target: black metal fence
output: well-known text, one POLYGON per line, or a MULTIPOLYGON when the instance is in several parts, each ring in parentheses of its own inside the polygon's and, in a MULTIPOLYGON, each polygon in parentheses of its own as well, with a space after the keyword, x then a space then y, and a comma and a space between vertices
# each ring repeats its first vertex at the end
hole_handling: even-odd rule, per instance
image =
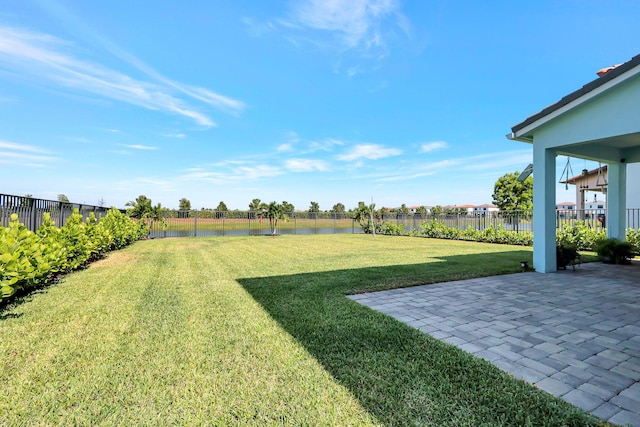
MULTIPOLYGON (((200 211, 164 211, 164 220, 151 222, 151 238, 199 236, 264 235, 272 234, 270 220, 254 211, 220 211, 202 210, 200 211)), ((531 233, 533 229, 532 211, 502 211, 498 212, 480 212, 429 214, 391 212, 376 216, 376 221, 384 220, 403 227, 406 232, 420 228, 422 222, 435 220, 453 228, 464 229, 471 228, 481 230, 491 227, 503 227, 508 230, 531 233)), ((276 234, 326 234, 363 233, 360 223, 354 220, 352 213, 314 212, 289 212, 283 220, 279 220, 276 226, 276 234)), ((580 211, 556 211, 556 224, 558 228, 572 226, 580 222, 590 228, 599 229, 606 227, 606 210, 588 210, 580 211)), ((627 209, 629 227, 637 228, 640 224, 640 209, 627 209)))
MULTIPOLYGON (((154 238, 173 237, 201 236, 263 235, 272 234, 271 224, 268 218, 256 211, 220 211, 203 210, 199 211, 165 211, 163 221, 151 221, 150 237, 154 238)), ((277 221, 275 233, 280 234, 327 234, 358 233, 362 232, 360 224, 354 220, 352 213, 304 212, 285 213, 285 218, 277 221)))
MULTIPOLYGON (((165 210, 163 221, 150 221, 150 238, 198 236, 266 235, 272 233, 269 219, 254 211, 229 211, 197 210, 189 211, 165 210)), ((449 227, 461 229, 471 228, 481 230, 491 227, 499 227, 518 232, 533 232, 532 211, 498 211, 494 212, 478 211, 435 214, 389 212, 376 216, 376 221, 383 220, 403 227, 405 231, 419 229, 422 222, 436 220, 449 227)), ((106 214, 109 208, 98 206, 0 194, 0 225, 7 226, 12 213, 17 213, 21 222, 34 232, 40 226, 45 212, 49 212, 56 225, 61 226, 76 208, 85 217, 92 212, 99 218, 106 214)), ((363 233, 360 223, 354 220, 352 213, 315 212, 289 212, 283 220, 279 220, 276 229, 276 234, 326 234, 363 233)), ((556 228, 572 226, 580 222, 591 228, 606 228, 606 209, 577 211, 573 210, 556 210, 556 228)), ((635 229, 640 228, 640 209, 627 209, 627 227, 635 229)))
POLYGON ((62 226, 68 217, 72 214, 74 209, 78 209, 79 213, 84 217, 88 216, 92 212, 99 218, 105 215, 110 208, 83 204, 55 201, 22 196, 0 194, 0 224, 6 227, 10 220, 11 215, 15 213, 19 215, 19 221, 32 231, 36 231, 42 223, 44 213, 50 213, 52 219, 58 227, 62 226))

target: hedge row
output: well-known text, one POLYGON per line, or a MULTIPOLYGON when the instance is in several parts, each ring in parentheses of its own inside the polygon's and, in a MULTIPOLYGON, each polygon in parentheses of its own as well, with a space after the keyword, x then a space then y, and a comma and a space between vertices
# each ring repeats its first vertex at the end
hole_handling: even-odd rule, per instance
POLYGON ((424 221, 421 225, 419 230, 414 230, 413 235, 423 237, 450 239, 471 241, 526 246, 531 246, 533 243, 533 236, 531 232, 518 232, 506 230, 503 226, 494 227, 490 226, 482 230, 470 228, 462 230, 457 228, 448 227, 443 223, 436 220, 424 221))
POLYGON ((8 227, 0 227, 0 303, 21 291, 28 291, 51 280, 55 275, 74 270, 112 250, 119 249, 147 235, 147 227, 142 223, 136 223, 116 209, 112 209, 98 222, 93 213, 84 221, 76 209, 64 226, 58 228, 47 213, 40 228, 34 233, 19 222, 17 213, 12 215, 8 227))
MULTIPOLYGON (((417 237, 424 237, 472 241, 527 246, 533 246, 533 234, 529 232, 518 232, 507 230, 502 226, 495 227, 491 226, 481 230, 470 228, 462 230, 457 228, 447 226, 442 222, 434 220, 422 222, 419 230, 414 230, 408 234, 401 225, 383 222, 376 224, 376 232, 381 234, 394 235, 409 235, 417 237)), ((588 227, 583 223, 579 222, 572 226, 566 226, 556 232, 556 243, 574 247, 578 250, 594 251, 598 242, 606 239, 606 231, 600 228, 596 229, 588 227)), ((626 240, 632 244, 636 253, 640 253, 640 230, 627 229, 626 240)))

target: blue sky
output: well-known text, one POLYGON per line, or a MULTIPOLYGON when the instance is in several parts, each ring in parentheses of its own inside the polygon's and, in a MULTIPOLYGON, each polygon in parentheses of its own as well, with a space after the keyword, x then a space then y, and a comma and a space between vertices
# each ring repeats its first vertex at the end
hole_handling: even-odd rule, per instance
MULTIPOLYGON (((287 201, 304 211, 315 200, 326 211, 339 202, 350 208, 373 198, 377 206, 471 204, 490 203, 494 182, 503 174, 523 169, 532 159, 531 145, 506 140, 510 127, 597 77, 597 69, 629 60, 640 51, 640 4, 636 1, 479 1, 319 0, 272 1, 234 0, 164 2, 152 1, 0 0, 0 193, 52 198, 63 192, 74 202, 120 206, 142 194, 173 209, 184 196, 197 208, 215 208, 221 200, 230 208, 246 209, 252 199, 287 201)), ((559 185, 557 201, 574 200, 574 192, 559 185)), ((572 162, 576 173, 586 165, 583 160, 572 162)), ((559 176, 566 159, 558 159, 559 176)))

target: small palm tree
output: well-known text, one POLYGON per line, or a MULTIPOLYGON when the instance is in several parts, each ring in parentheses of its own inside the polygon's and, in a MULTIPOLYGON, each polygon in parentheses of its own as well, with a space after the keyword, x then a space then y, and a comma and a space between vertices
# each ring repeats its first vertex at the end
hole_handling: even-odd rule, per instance
POLYGON ((263 207, 265 212, 264 211, 265 216, 269 219, 270 224, 271 234, 273 237, 276 233, 276 229, 278 221, 279 220, 284 218, 283 206, 274 201, 263 207))
POLYGON ((368 206, 363 203, 365 202, 359 202, 359 206, 354 212, 354 220, 359 222, 364 232, 368 234, 371 233, 375 234, 375 220, 374 215, 377 216, 374 203, 368 206))

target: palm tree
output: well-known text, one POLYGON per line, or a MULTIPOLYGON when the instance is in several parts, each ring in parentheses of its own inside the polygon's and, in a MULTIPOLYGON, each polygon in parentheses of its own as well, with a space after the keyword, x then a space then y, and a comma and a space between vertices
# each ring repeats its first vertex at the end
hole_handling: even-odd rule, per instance
POLYGON ((124 205, 132 208, 127 210, 128 216, 142 221, 145 223, 151 228, 155 222, 159 222, 163 228, 166 226, 165 213, 166 209, 161 207, 160 202, 153 207, 151 199, 141 194, 135 201, 129 201, 124 205))
POLYGON ((282 208, 284 213, 293 213, 295 209, 294 205, 286 201, 283 201, 282 204, 282 208))
POLYGON ((376 215, 375 206, 374 202, 368 206, 363 203, 365 202, 359 202, 359 206, 354 212, 353 218, 360 223, 362 228, 365 233, 373 233, 375 237, 375 222, 374 215, 376 215))
POLYGON ((249 205, 249 210, 252 211, 257 211, 259 210, 261 205, 262 205, 261 200, 258 198, 254 198, 249 205))
POLYGON ((127 214, 132 218, 139 219, 145 218, 148 213, 152 210, 152 201, 144 195, 141 195, 134 200, 136 201, 130 201, 125 204, 125 206, 129 206, 132 208, 127 210, 127 214))
POLYGON ((284 216, 283 207, 282 205, 274 201, 267 205, 263 205, 265 212, 266 217, 269 219, 271 231, 271 235, 275 237, 278 220, 283 219, 284 216))
POLYGON ((343 213, 345 212, 345 208, 344 204, 340 203, 338 203, 334 205, 332 209, 332 212, 337 213, 343 213))
POLYGON ((264 205, 259 198, 254 198, 248 206, 249 206, 249 219, 253 219, 257 217, 257 212, 260 211, 262 206, 264 205))
POLYGON ((309 209, 309 212, 316 213, 320 212, 319 202, 311 201, 309 209))

